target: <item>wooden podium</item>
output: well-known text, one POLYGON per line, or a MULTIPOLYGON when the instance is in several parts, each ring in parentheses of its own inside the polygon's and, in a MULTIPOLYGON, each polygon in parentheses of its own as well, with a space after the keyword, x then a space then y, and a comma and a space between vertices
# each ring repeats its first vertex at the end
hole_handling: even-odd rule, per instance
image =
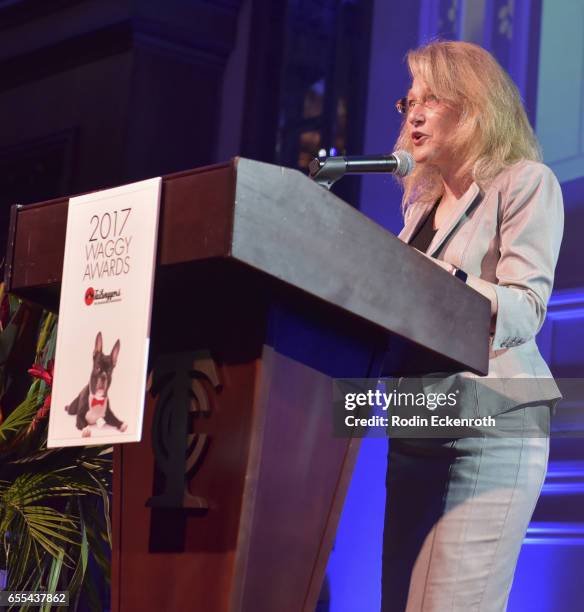
MULTIPOLYGON (((296 171, 239 158, 233 162, 165 176, 163 182, 151 339, 151 363, 142 442, 117 446, 114 450, 112 592, 112 610, 199 610, 206 612, 314 612, 360 441, 332 434, 332 378, 372 378, 383 374, 468 370, 483 374, 488 370, 489 302, 341 200, 296 171)), ((67 198, 13 209, 5 276, 8 290, 56 311, 58 306, 68 202, 67 198)))

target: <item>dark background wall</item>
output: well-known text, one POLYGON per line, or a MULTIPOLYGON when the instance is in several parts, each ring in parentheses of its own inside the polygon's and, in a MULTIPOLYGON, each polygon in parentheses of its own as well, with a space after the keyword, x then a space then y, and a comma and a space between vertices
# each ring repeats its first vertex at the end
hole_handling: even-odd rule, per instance
POLYGON ((0 8, 0 114, 3 118, 0 136, 0 195, 3 212, 11 201, 21 203, 95 189, 213 162, 221 113, 220 102, 225 66, 235 42, 239 2, 189 3, 169 0, 161 11, 159 2, 120 0, 46 2, 42 0, 22 0, 0 8))
MULTIPOLYGON (((26 203, 97 189, 224 160, 237 154, 265 161, 305 167, 312 153, 332 142, 339 151, 361 149, 369 46, 370 2, 247 0, 168 0, 163 3, 151 0, 13 0, 0 3, 0 174, 0 234, 5 235, 7 208, 12 203, 26 203)), ((358 182, 340 188, 347 199, 358 200, 358 182)))

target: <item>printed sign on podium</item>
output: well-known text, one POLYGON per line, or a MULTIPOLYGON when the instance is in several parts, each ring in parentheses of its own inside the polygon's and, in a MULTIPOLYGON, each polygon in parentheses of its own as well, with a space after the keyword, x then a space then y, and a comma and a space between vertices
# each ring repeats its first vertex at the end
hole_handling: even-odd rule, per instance
POLYGON ((148 353, 151 309, 161 182, 160 177, 140 182, 73 198, 69 201, 53 385, 49 423, 48 446, 53 447, 131 442, 141 440, 142 422, 148 353))

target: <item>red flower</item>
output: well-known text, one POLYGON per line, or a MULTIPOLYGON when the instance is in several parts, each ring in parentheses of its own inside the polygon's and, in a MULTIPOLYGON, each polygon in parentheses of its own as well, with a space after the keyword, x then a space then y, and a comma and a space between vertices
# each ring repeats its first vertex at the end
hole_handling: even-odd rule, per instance
POLYGON ((40 364, 35 364, 27 371, 30 375, 36 378, 42 379, 49 387, 52 386, 53 378, 54 361, 50 360, 46 369, 40 364))
MULTIPOLYGON (((53 374, 54 364, 53 360, 50 360, 46 369, 40 364, 34 364, 28 371, 29 374, 34 377, 42 380, 50 387, 52 387, 53 379, 53 374)), ((41 407, 37 412, 30 425, 28 431, 31 432, 35 430, 37 425, 42 419, 46 418, 49 412, 51 401, 51 394, 49 391, 41 407)))

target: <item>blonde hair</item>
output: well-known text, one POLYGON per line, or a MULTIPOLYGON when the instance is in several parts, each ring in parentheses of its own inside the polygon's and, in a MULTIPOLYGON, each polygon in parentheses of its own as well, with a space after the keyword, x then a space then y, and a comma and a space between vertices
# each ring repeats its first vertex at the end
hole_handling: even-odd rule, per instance
MULTIPOLYGON (((460 41, 435 41, 408 53, 407 60, 410 75, 425 82, 430 91, 443 101, 460 111, 458 128, 452 135, 450 142, 460 153, 465 160, 461 170, 461 175, 475 181, 484 189, 503 168, 522 159, 541 161, 541 150, 527 117, 517 88, 492 55, 478 45, 460 41)), ((403 212, 413 202, 432 202, 442 195, 443 185, 437 168, 427 164, 418 164, 411 175, 401 180, 404 190, 402 205, 403 212)), ((395 148, 412 152, 413 146, 408 135, 406 115, 395 148)))

